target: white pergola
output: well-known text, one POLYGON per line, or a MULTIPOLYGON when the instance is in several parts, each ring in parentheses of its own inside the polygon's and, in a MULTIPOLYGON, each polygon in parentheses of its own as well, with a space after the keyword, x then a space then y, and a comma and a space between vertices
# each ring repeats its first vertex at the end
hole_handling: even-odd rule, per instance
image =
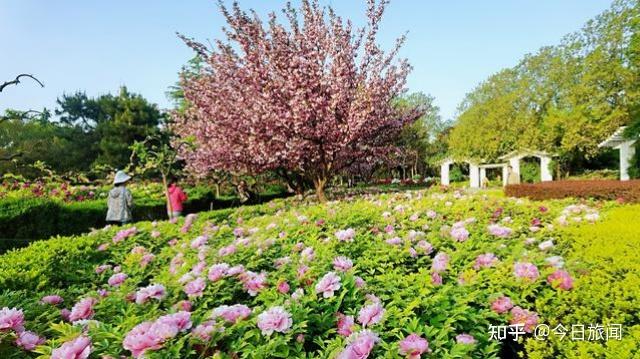
POLYGON ((553 181, 553 176, 551 171, 549 168, 553 155, 543 151, 528 150, 524 149, 525 150, 519 150, 513 151, 499 158, 501 160, 507 161, 510 166, 511 166, 513 171, 517 174, 518 178, 520 178, 520 162, 523 158, 528 157, 535 157, 540 160, 541 176, 541 181, 553 181))
POLYGON ((620 162, 620 181, 626 181, 630 179, 628 171, 631 165, 631 161, 635 153, 635 145, 636 139, 629 139, 624 137, 623 134, 626 127, 622 126, 615 131, 611 136, 601 143, 599 145, 600 148, 605 147, 617 149, 619 150, 620 162))
POLYGON ((456 161, 450 158, 447 158, 441 162, 441 185, 449 185, 450 183, 449 171, 452 164, 457 162, 464 163, 469 163, 470 188, 480 188, 480 177, 479 166, 476 162, 469 160, 456 161))
POLYGON ((494 164, 485 164, 479 165, 480 177, 480 183, 482 184, 486 177, 486 169, 501 168, 502 170, 502 180, 503 186, 507 186, 508 174, 508 164, 506 163, 496 163, 494 164))

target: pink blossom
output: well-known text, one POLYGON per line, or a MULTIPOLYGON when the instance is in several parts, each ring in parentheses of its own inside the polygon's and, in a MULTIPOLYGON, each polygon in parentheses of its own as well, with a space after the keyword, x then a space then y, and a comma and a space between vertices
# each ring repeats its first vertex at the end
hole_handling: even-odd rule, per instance
POLYGON ((535 281, 539 277, 539 273, 538 269, 534 264, 526 262, 518 262, 514 264, 514 273, 516 277, 525 279, 531 281, 535 281))
POLYGON ((244 266, 242 265, 235 265, 237 266, 230 267, 227 271, 227 275, 230 276, 240 275, 244 273, 245 271, 244 266))
POLYGON ((14 308, 3 307, 0 311, 0 332, 8 330, 13 330, 17 332, 22 332, 24 329, 24 315, 22 310, 14 308))
POLYGON ((70 321, 73 322, 80 320, 91 319, 94 314, 93 307, 97 302, 96 298, 89 297, 81 300, 76 303, 72 308, 69 318, 70 321))
POLYGON ((380 302, 376 301, 376 302, 365 306, 359 311, 358 316, 358 322, 364 327, 378 323, 382 318, 385 312, 385 310, 382 306, 380 302))
POLYGON ((333 259, 333 266, 336 271, 346 272, 353 268, 353 262, 348 258, 344 256, 340 256, 333 259))
POLYGON ((44 296, 40 301, 42 304, 46 304, 55 305, 62 303, 64 301, 62 297, 58 295, 46 295, 48 296, 44 296))
POLYGON ((71 311, 66 308, 64 308, 60 310, 60 314, 63 320, 66 321, 70 321, 70 317, 71 311))
POLYGON ((242 237, 244 234, 244 229, 240 227, 235 227, 233 231, 234 236, 238 237, 242 237))
POLYGON ((409 359, 417 359, 421 358, 421 354, 430 352, 429 345, 428 341, 414 333, 404 338, 399 344, 399 353, 405 356, 409 359))
POLYGON ((432 270, 438 273, 442 272, 446 270, 449 262, 449 258, 447 254, 443 252, 439 252, 434 258, 432 264, 432 270))
POLYGON ((227 275, 227 272, 230 266, 226 263, 218 263, 220 264, 215 264, 210 267, 208 273, 208 279, 213 282, 215 282, 227 275))
POLYGON ((394 226, 391 224, 389 224, 385 226, 384 231, 388 234, 394 233, 394 226))
POLYGON ((244 305, 238 304, 230 306, 224 305, 218 307, 214 309, 212 315, 212 319, 215 319, 219 317, 232 324, 237 322, 248 317, 252 312, 250 308, 244 305))
POLYGON ((60 347, 53 350, 51 354, 51 359, 84 359, 88 358, 92 350, 91 346, 91 342, 90 338, 84 335, 82 335, 70 341, 63 343, 60 347))
POLYGON ((375 345, 379 340, 378 336, 374 333, 368 330, 363 330, 359 332, 354 334, 349 338, 350 342, 344 350, 338 355, 336 359, 366 359, 370 354, 372 350, 375 345))
POLYGON ((206 235, 202 235, 195 238, 190 244, 191 248, 193 249, 197 249, 205 245, 209 239, 210 238, 206 235))
POLYGON ((355 278, 355 284, 356 288, 364 288, 366 285, 366 283, 364 279, 358 276, 356 277, 355 278))
POLYGON ((495 312, 499 314, 505 313, 506 312, 513 308, 513 304, 510 298, 505 296, 501 296, 493 301, 491 304, 491 309, 495 312))
POLYGON ((304 296, 304 291, 302 288, 298 288, 291 294, 291 298, 294 300, 298 300, 304 296))
POLYGON ((302 279, 305 275, 309 268, 308 266, 303 264, 298 267, 296 272, 296 276, 298 279, 302 279))
POLYGON ((463 224, 459 225, 454 225, 450 231, 450 235, 458 242, 462 242, 466 241, 469 237, 469 233, 466 229, 463 224))
POLYGON ((301 257, 303 261, 309 262, 314 260, 315 256, 315 252, 313 248, 312 247, 308 247, 304 249, 303 249, 301 253, 301 257))
POLYGON ((456 336, 456 342, 460 344, 467 344, 467 345, 476 343, 476 339, 472 336, 468 334, 464 333, 456 336))
POLYGON ((285 294, 289 292, 290 288, 289 284, 285 281, 280 281, 277 286, 277 290, 282 294, 285 294))
POLYGON ((351 335, 354 327, 355 326, 354 317, 352 316, 347 316, 341 313, 337 313, 337 333, 340 335, 347 337, 351 335))
POLYGON ((498 258, 492 253, 484 253, 486 254, 482 254, 477 257, 474 265, 473 268, 477 270, 481 268, 485 268, 494 266, 498 261, 498 258))
POLYGON ((231 245, 224 247, 220 248, 218 252, 219 256, 223 257, 226 256, 233 254, 236 250, 236 246, 232 244, 231 245))
POLYGON ((144 268, 145 267, 155 258, 155 255, 151 253, 147 253, 143 255, 140 261, 140 266, 144 268))
POLYGON ((181 230, 182 233, 188 233, 191 228, 193 224, 193 222, 197 217, 197 215, 195 214, 188 214, 185 218, 185 222, 181 230))
POLYGON ((166 295, 166 291, 164 286, 159 284, 154 284, 140 289, 136 294, 135 302, 138 304, 144 304, 150 299, 162 300, 166 295))
POLYGON ((428 242, 424 240, 420 240, 416 245, 419 250, 424 254, 429 254, 432 252, 433 248, 433 246, 428 242))
POLYGON ((173 306, 174 310, 185 311, 191 311, 192 307, 192 303, 190 301, 186 300, 182 300, 178 302, 173 306))
POLYGON ((402 239, 399 237, 394 237, 389 239, 388 238, 385 242, 388 244, 393 245, 398 245, 402 243, 402 239))
POLYGON ((246 271, 248 272, 244 273, 241 279, 242 280, 244 289, 248 292, 250 296, 256 296, 258 292, 262 291, 263 289, 267 287, 267 275, 264 271, 258 274, 250 271, 246 271))
POLYGON ((335 291, 337 291, 341 286, 341 282, 340 278, 333 272, 327 272, 316 285, 315 289, 317 293, 322 293, 324 298, 328 298, 333 297, 335 291))
POLYGON ((34 349, 39 345, 43 344, 46 340, 38 336, 37 334, 30 331, 24 331, 19 333, 14 343, 19 347, 25 350, 30 351, 34 349))
POLYGON ((211 341, 211 334, 215 332, 222 332, 224 329, 215 325, 215 322, 211 321, 206 321, 195 327, 192 331, 192 335, 197 338, 205 342, 211 341))
POLYGON ((121 285, 128 277, 127 274, 123 273, 116 273, 108 279, 108 284, 112 286, 117 287, 121 285))
POLYGON ((156 323, 160 323, 169 325, 174 327, 180 332, 186 331, 192 327, 192 323, 190 319, 192 313, 185 311, 180 311, 175 313, 159 317, 156 323))
POLYGON ((202 278, 196 278, 196 279, 186 284, 184 288, 184 291, 190 298, 195 297, 199 297, 203 295, 203 292, 206 286, 206 281, 202 278))
POLYGON ((496 237, 505 238, 509 237, 512 233, 512 229, 496 224, 491 224, 493 225, 489 225, 488 229, 490 234, 496 236, 496 237))
POLYGON ((137 228, 135 227, 131 227, 126 229, 121 230, 118 232, 116 234, 112 239, 113 243, 117 243, 129 237, 134 236, 137 232, 137 228))
POLYGON ((428 210, 426 213, 426 216, 431 219, 433 219, 437 217, 437 213, 436 212, 432 210, 428 210))
POLYGON ((434 272, 431 273, 431 283, 436 286, 442 285, 443 281, 442 277, 439 273, 434 271, 434 272))
POLYGON ((526 310, 518 306, 516 306, 511 309, 511 317, 510 324, 515 325, 523 325, 524 331, 528 333, 531 333, 537 324, 539 319, 537 313, 526 310))
POLYGON ((274 331, 282 333, 288 332, 293 323, 291 318, 291 314, 287 312, 284 308, 279 306, 275 306, 270 308, 266 311, 258 315, 257 324, 263 335, 270 336, 274 331))
POLYGON ((555 288, 563 290, 569 290, 573 288, 573 279, 568 272, 558 269, 547 277, 547 281, 555 288))
POLYGON ((165 340, 177 334, 177 330, 170 336, 168 329, 160 330, 160 326, 156 326, 154 322, 144 322, 134 327, 131 331, 128 332, 123 341, 123 348, 130 351, 135 359, 141 357, 147 350, 156 350, 161 349, 165 340))
POLYGON ((107 264, 102 264, 104 265, 98 265, 100 266, 96 267, 95 272, 96 274, 100 274, 105 271, 112 268, 112 266, 107 264))
POLYGON ((352 242, 355 236, 355 230, 352 228, 347 228, 349 229, 341 230, 337 231, 335 234, 339 241, 350 242, 352 242))

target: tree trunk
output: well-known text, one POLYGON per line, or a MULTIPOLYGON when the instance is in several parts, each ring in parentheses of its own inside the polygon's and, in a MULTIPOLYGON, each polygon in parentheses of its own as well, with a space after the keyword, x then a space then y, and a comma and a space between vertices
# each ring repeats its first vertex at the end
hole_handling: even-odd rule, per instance
POLYGON ((319 202, 323 203, 326 202, 326 198, 324 190, 327 181, 326 178, 316 178, 318 179, 314 179, 314 184, 316 192, 319 202))
POLYGON ((220 184, 216 182, 215 185, 215 197, 217 200, 220 196, 220 184))

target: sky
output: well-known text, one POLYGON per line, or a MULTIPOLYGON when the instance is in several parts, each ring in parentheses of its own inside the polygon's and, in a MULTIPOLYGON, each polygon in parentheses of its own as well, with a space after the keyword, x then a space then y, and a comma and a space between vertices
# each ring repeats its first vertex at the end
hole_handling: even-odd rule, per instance
MULTIPOLYGON (((165 109, 172 106, 165 93, 176 80, 179 69, 194 54, 175 34, 179 32, 203 42, 221 37, 224 21, 217 8, 216 0, 121 0, 99 1, 73 0, 0 0, 0 83, 12 79, 19 73, 35 74, 45 85, 45 89, 26 79, 21 85, 8 87, 0 94, 0 111, 10 108, 20 110, 54 108, 57 96, 81 90, 92 96, 116 92, 122 84, 165 109)), ((523 56, 543 46, 558 44, 564 35, 580 29, 584 23, 610 6, 611 0, 391 0, 381 27, 379 43, 388 49, 399 35, 407 33, 407 41, 399 55, 408 58, 413 68, 407 83, 408 91, 420 91, 433 95, 444 119, 453 119, 458 105, 467 93, 487 77, 503 68, 516 65, 523 56)), ((319 0, 324 4, 333 6, 338 14, 359 24, 364 20, 365 0, 319 0)), ((255 10, 265 18, 268 12, 281 9, 286 0, 238 0, 242 8, 255 10)))

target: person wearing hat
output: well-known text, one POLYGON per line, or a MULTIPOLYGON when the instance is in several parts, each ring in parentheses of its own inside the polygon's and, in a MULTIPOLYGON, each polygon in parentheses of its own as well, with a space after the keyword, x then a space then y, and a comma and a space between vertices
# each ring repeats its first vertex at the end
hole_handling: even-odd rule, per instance
POLYGON ((109 192, 108 199, 108 210, 106 220, 109 223, 123 224, 131 221, 132 219, 131 211, 132 205, 132 197, 131 192, 127 189, 125 185, 132 178, 123 171, 117 171, 113 182, 114 188, 109 192))

